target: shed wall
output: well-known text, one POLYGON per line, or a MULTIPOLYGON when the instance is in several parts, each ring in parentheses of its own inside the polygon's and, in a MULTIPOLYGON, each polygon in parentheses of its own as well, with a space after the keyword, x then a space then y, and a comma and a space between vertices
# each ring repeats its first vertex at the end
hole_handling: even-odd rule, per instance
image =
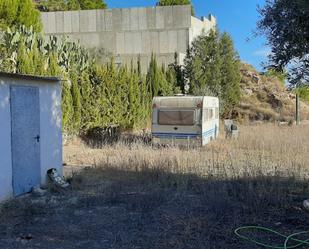
POLYGON ((12 171, 11 148, 11 129, 10 106, 10 90, 8 85, 4 83, 2 79, 0 79, 0 128, 1 126, 0 133, 0 171, 1 169, 0 176, 1 187, 0 190, 0 201, 10 198, 13 194, 12 183, 12 171))

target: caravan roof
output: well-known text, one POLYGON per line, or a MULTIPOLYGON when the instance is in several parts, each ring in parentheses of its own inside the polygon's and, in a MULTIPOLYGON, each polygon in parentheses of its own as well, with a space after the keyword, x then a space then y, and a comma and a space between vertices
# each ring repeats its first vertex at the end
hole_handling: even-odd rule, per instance
POLYGON ((214 97, 206 96, 173 96, 169 97, 154 97, 153 101, 153 105, 156 105, 157 107, 164 108, 195 108, 199 105, 206 106, 206 102, 211 101, 215 101, 217 105, 218 103, 218 98, 214 97))

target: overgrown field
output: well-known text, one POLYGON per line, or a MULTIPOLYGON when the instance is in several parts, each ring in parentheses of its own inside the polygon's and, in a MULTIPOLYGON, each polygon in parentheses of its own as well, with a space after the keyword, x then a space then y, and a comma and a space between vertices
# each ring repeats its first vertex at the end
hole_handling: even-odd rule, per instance
MULTIPOLYGON (((63 193, 55 193, 51 191, 46 197, 30 197, 13 201, 3 206, 0 218, 0 248, 143 248, 160 248, 195 249, 260 248, 245 241, 239 240, 234 234, 234 228, 245 225, 260 225, 272 228, 284 234, 308 230, 309 224, 309 214, 302 207, 302 201, 309 197, 309 156, 309 126, 291 127, 282 127, 271 125, 240 127, 240 137, 236 140, 225 140, 223 136, 205 148, 199 149, 159 148, 141 142, 129 143, 121 142, 114 145, 107 145, 100 149, 93 149, 76 142, 65 146, 64 151, 66 173, 71 176, 72 189, 63 193)), ((283 245, 284 241, 263 233, 251 234, 264 242, 283 245)))

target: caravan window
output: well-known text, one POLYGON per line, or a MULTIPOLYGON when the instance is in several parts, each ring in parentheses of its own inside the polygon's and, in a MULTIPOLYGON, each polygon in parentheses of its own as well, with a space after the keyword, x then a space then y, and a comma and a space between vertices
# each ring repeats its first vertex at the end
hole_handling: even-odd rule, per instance
POLYGON ((158 123, 161 125, 194 125, 194 110, 159 110, 158 117, 158 123))

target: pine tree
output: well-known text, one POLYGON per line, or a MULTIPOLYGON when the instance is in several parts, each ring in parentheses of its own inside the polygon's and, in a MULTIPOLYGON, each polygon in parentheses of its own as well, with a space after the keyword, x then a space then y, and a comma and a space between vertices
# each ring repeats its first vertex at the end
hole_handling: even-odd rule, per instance
POLYGON ((220 51, 219 38, 218 31, 212 31, 208 34, 204 33, 198 37, 193 41, 192 46, 188 49, 186 58, 185 59, 185 72, 186 78, 189 80, 190 88, 189 92, 198 95, 202 94, 202 95, 211 93, 216 96, 220 96, 221 90, 221 62, 220 51))
POLYGON ((97 9, 105 9, 106 7, 106 5, 104 1, 100 0, 79 0, 79 3, 82 10, 97 9))
POLYGON ((209 35, 203 34, 195 39, 188 51, 185 60, 185 75, 190 84, 190 93, 197 95, 208 95, 220 97, 221 114, 228 114, 232 109, 240 100, 240 64, 238 56, 234 48, 233 42, 230 36, 226 33, 219 35, 219 31, 211 31, 209 35))
POLYGON ((23 1, 19 1, 19 3, 17 15, 16 20, 12 23, 15 25, 25 25, 26 27, 30 27, 32 26, 34 30, 38 32, 42 30, 42 25, 39 11, 35 9, 35 5, 33 1, 31 0, 21 0, 23 1))
POLYGON ((11 28, 15 26, 25 25, 27 27, 33 27, 35 31, 41 31, 42 27, 40 16, 40 11, 36 10, 34 2, 31 0, 0 0, 0 29, 4 29, 7 27, 11 28))
POLYGON ((78 0, 68 0, 67 5, 67 9, 70 10, 80 10, 81 8, 78 0))
POLYGON ((0 0, 0 28, 3 29, 10 26, 15 22, 17 15, 18 11, 19 1, 15 0, 0 0))

